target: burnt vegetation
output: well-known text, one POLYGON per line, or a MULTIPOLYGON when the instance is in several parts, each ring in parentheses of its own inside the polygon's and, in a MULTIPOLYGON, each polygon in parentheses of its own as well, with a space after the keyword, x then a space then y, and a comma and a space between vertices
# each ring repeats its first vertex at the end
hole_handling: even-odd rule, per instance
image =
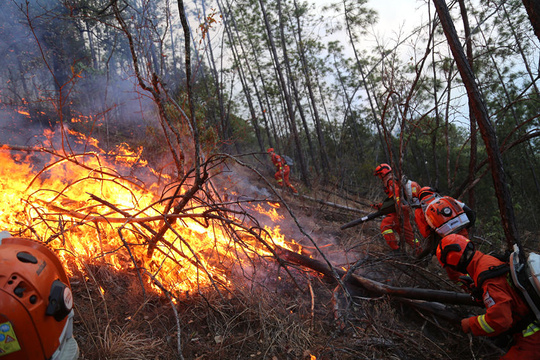
POLYGON ((75 299, 75 336, 83 359, 495 359, 503 355, 507 338, 477 339, 460 332, 459 319, 482 310, 458 287, 449 281, 432 254, 418 259, 404 243, 399 252, 390 253, 379 231, 380 217, 344 231, 340 226, 371 212, 370 206, 384 197, 372 171, 380 161, 391 164, 398 178, 404 176, 464 201, 479 214, 471 238, 483 252, 503 252, 516 242, 527 251, 538 250, 540 201, 538 123, 538 41, 526 13, 536 14, 527 1, 458 2, 448 9, 443 0, 425 4, 426 18, 414 31, 368 49, 361 47, 378 15, 363 1, 332 1, 323 9, 304 1, 175 1, 74 0, 70 1, 10 1, 1 5, 0 49, 6 62, 0 71, 2 170, 5 208, 0 222, 13 235, 40 240, 55 249, 68 270, 75 299), (291 176, 299 196, 277 186, 266 148, 292 157, 291 176), (341 41, 329 40, 338 33, 341 41))

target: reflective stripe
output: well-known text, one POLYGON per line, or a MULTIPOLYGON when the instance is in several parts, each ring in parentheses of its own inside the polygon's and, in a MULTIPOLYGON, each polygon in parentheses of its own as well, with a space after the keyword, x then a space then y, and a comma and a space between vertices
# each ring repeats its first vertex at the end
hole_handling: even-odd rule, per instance
POLYGON ((393 230, 391 229, 389 229, 382 232, 383 236, 384 235, 388 234, 393 233, 393 230))
POLYGON ((278 179, 277 182, 280 183, 284 180, 282 179, 278 179))
POLYGON ((480 327, 487 333, 493 333, 495 330, 487 323, 485 319, 485 315, 481 315, 477 317, 480 327))
POLYGON ((522 331, 522 335, 523 337, 527 337, 532 335, 539 331, 540 331, 540 327, 538 323, 535 321, 531 323, 530 323, 525 330, 522 331))

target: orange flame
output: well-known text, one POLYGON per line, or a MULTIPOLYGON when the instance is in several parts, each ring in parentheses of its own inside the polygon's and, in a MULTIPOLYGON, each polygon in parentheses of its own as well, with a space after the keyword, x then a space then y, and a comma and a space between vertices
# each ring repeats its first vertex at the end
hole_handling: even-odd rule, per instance
MULTIPOLYGON (((181 293, 218 284, 229 285, 227 271, 220 265, 239 263, 238 252, 228 233, 218 222, 204 227, 196 218, 208 209, 194 207, 190 213, 193 217, 182 217, 165 235, 150 259, 147 255, 147 242, 150 237, 141 226, 143 222, 156 232, 162 226, 165 204, 161 202, 157 185, 153 183, 147 184, 118 175, 125 171, 129 174, 137 164, 146 177, 157 178, 141 157, 142 149, 131 150, 123 143, 113 152, 118 155, 112 159, 98 155, 99 150, 68 156, 52 156, 47 165, 38 167, 33 165, 34 155, 11 154, 7 147, 0 148, 0 183, 2 187, 1 199, 3 206, 0 210, 0 230, 8 230, 12 235, 36 238, 48 243, 55 249, 71 274, 70 266, 78 266, 82 272, 85 262, 103 262, 118 270, 132 272, 141 271, 151 276, 146 277, 149 286, 157 290, 156 281, 172 293, 181 293)), ((283 235, 279 226, 265 228, 263 233, 264 243, 274 246, 278 245, 293 251, 300 251, 300 246, 283 235)), ((273 253, 249 233, 242 238, 244 252, 266 256, 273 253)), ((275 222, 281 221, 284 217, 277 212, 280 204, 269 204, 270 210, 259 205, 255 209, 275 222)), ((98 141, 70 131, 79 141, 96 146, 98 141)), ((52 141, 54 133, 47 133, 48 138, 52 141)))

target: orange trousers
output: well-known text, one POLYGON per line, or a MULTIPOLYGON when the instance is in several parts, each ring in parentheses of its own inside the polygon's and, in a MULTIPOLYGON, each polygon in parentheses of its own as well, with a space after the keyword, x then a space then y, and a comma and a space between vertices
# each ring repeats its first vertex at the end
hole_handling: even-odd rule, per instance
MULTIPOLYGON (((401 236, 401 228, 397 213, 391 213, 384 217, 381 223, 380 229, 382 234, 390 248, 394 250, 399 249, 399 242, 396 233, 401 236)), ((404 218, 403 224, 404 236, 405 242, 409 244, 414 250, 417 256, 422 251, 420 243, 415 237, 410 221, 409 212, 408 207, 404 206, 402 208, 403 219, 404 218)))
POLYGON ((294 187, 290 182, 289 177, 290 171, 290 167, 287 165, 283 165, 285 166, 280 167, 278 171, 276 172, 274 176, 279 186, 283 187, 285 185, 284 184, 296 193, 297 191, 294 187))

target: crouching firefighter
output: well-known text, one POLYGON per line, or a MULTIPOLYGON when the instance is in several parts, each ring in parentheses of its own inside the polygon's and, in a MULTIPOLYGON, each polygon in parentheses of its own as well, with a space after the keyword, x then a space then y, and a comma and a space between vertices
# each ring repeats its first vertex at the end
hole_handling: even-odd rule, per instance
POLYGON ((54 252, 44 244, 30 239, 10 237, 7 233, 5 238, 0 235, 0 360, 75 360, 79 355, 78 345, 73 337, 73 298, 68 278, 60 261, 54 252))
POLYGON ((475 250, 474 244, 465 237, 458 234, 452 234, 443 238, 436 249, 436 255, 441 265, 446 268, 450 268, 455 271, 468 274, 474 282, 473 296, 481 298, 486 309, 485 314, 462 319, 461 326, 463 331, 478 336, 484 336, 493 337, 505 333, 512 335, 513 341, 509 351, 499 359, 540 360, 540 324, 533 311, 521 293, 515 286, 507 264, 494 257, 475 250))
MULTIPOLYGON (((443 237, 452 234, 459 234, 469 238, 469 229, 474 226, 476 218, 476 213, 464 203, 449 196, 442 196, 433 188, 427 186, 421 188, 418 195, 420 207, 415 210, 415 222, 420 233, 426 239, 428 244, 423 255, 429 253, 434 254, 437 245, 443 237)), ((452 281, 458 282, 458 276, 462 275, 447 268, 446 269, 452 281)))
POLYGON ((390 202, 401 203, 401 207, 403 224, 403 235, 401 232, 400 219, 395 211, 388 214, 382 219, 380 229, 385 240, 392 250, 399 250, 399 242, 395 233, 404 237, 405 241, 413 248, 415 255, 421 254, 422 250, 419 240, 415 237, 410 220, 410 209, 404 202, 400 202, 400 191, 397 182, 394 178, 391 166, 383 163, 376 167, 373 175, 379 177, 383 184, 383 189, 388 197, 382 203, 372 205, 376 210, 380 210, 386 203, 390 202))

